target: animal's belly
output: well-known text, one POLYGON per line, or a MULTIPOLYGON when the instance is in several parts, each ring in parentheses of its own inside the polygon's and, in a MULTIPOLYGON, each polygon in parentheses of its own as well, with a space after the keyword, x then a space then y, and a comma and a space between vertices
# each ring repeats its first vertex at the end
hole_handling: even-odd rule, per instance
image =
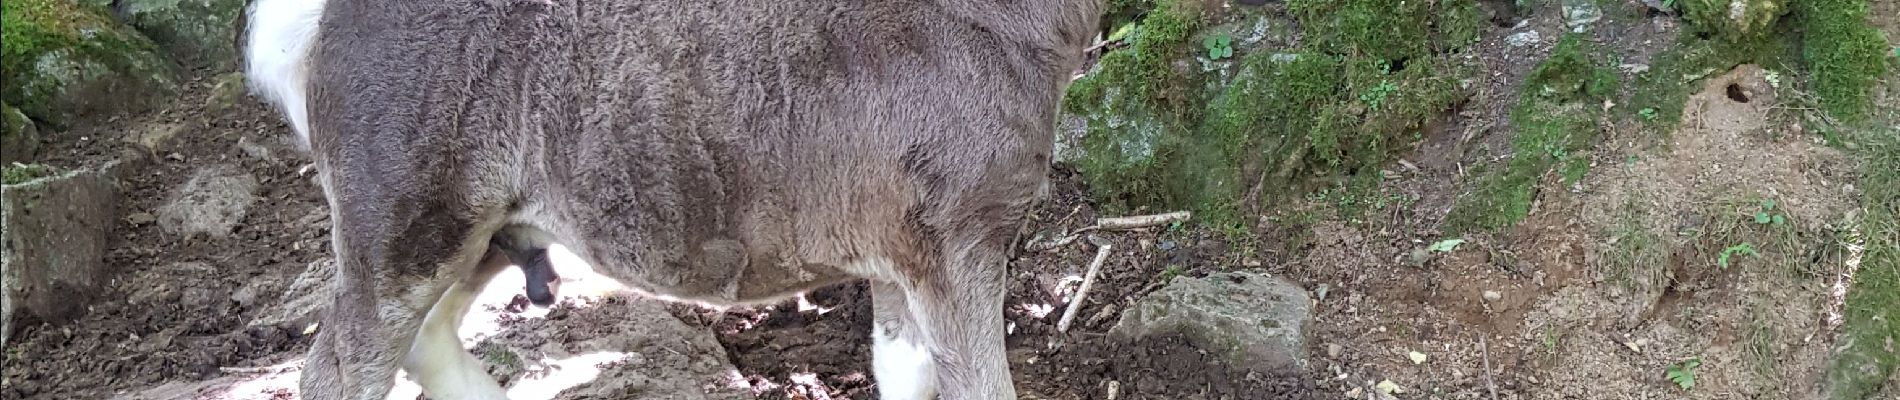
POLYGON ((738 247, 735 241, 716 241, 698 246, 707 249, 694 258, 671 260, 644 267, 607 268, 602 273, 618 280, 637 291, 664 297, 721 305, 749 305, 775 302, 799 293, 854 278, 852 273, 835 266, 793 261, 776 257, 754 256, 741 257, 748 249, 738 247))

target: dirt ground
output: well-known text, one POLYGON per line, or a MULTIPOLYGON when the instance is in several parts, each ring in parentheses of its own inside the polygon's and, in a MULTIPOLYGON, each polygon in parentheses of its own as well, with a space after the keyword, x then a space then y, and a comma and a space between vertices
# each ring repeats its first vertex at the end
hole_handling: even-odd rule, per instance
MULTIPOLYGON (((1832 342, 1838 298, 1828 291, 1844 266, 1838 238, 1854 207, 1853 162, 1802 131, 1760 69, 1739 68, 1691 99, 1683 125, 1652 141, 1634 121, 1608 121, 1588 177, 1569 187, 1548 176, 1529 219, 1504 233, 1468 236, 1455 251, 1418 260, 1414 252, 1446 237, 1437 226, 1473 177, 1465 171, 1509 152, 1509 112, 1519 82, 1565 28, 1549 15, 1497 22, 1473 53, 1483 67, 1478 94, 1429 131, 1380 189, 1405 201, 1350 221, 1332 217, 1322 200, 1289 205, 1243 239, 1197 227, 1100 234, 1115 245, 1071 331, 1058 334, 1054 326, 1095 248, 1085 243, 1019 253, 1010 265, 1008 344, 1016 383, 1027 399, 1377 399, 1381 382, 1391 381, 1401 399, 1811 398, 1832 342), (1311 360, 1303 370, 1265 370, 1223 363, 1173 337, 1124 344, 1105 336, 1121 310, 1174 277, 1243 269, 1285 276, 1305 287, 1317 301, 1307 340, 1311 360), (1690 358, 1700 361, 1697 388, 1686 392, 1664 377, 1668 368, 1690 358), (1790 223, 1769 228, 1751 224, 1762 199, 1775 199, 1790 223), (1755 242, 1766 256, 1719 262, 1721 250, 1740 241, 1755 242), (1544 41, 1523 47, 1506 45, 1506 36, 1537 31, 1544 41)), ((283 312, 300 275, 329 259, 327 208, 305 157, 284 142, 289 132, 276 114, 250 99, 220 107, 210 78, 191 83, 176 105, 159 113, 101 121, 50 137, 42 162, 67 168, 138 153, 125 178, 125 217, 108 260, 120 272, 108 296, 80 320, 60 326, 31 326, 16 335, 0 375, 0 397, 12 399, 294 399, 296 364, 309 344, 305 319, 252 324, 283 312), (175 234, 154 223, 160 208, 194 173, 212 164, 247 172, 258 181, 254 202, 228 234, 175 234)), ((630 398, 698 390, 710 398, 875 399, 870 371, 870 302, 862 282, 825 288, 773 306, 718 310, 615 295, 580 286, 552 310, 522 307, 517 276, 493 284, 462 333, 501 381, 517 386, 576 387, 558 398, 630 398), (714 342, 627 336, 659 325, 682 332, 710 330, 714 342), (628 347, 653 360, 590 356, 628 347), (670 385, 679 374, 705 378, 695 387, 670 385), (657 370, 654 365, 689 365, 681 370, 657 370), (590 380, 622 382, 609 389, 590 380)), ((1099 216, 1075 170, 1056 165, 1051 197, 1039 207, 1024 238, 1057 236, 1088 225, 1099 216)), ((1628 64, 1645 64, 1679 28, 1654 17, 1607 20, 1592 33, 1628 64)), ((556 393, 521 393, 526 398, 555 398, 556 393)))

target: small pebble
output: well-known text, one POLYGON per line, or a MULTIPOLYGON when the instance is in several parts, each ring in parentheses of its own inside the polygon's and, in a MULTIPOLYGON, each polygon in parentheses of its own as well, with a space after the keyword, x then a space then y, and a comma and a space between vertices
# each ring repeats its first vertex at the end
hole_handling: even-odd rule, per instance
POLYGON ((1483 292, 1483 298, 1488 301, 1500 301, 1502 296, 1500 292, 1487 290, 1483 292))
POLYGON ((1328 344, 1326 350, 1328 356, 1334 358, 1339 357, 1343 352, 1343 346, 1336 344, 1328 344))

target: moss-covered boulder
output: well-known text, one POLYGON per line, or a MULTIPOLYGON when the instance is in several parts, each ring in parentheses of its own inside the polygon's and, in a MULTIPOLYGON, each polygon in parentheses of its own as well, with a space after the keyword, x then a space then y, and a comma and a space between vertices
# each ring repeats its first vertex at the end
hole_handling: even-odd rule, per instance
POLYGON ((176 91, 175 66, 157 54, 155 45, 148 39, 116 22, 98 7, 69 0, 8 0, 4 8, 0 8, 0 83, 0 100, 19 108, 26 116, 56 126, 67 126, 83 116, 144 109, 176 91))
POLYGON ((1111 210, 1141 208, 1197 210, 1197 221, 1222 225, 1251 222, 1238 216, 1302 191, 1303 183, 1357 182, 1358 187, 1373 187, 1388 156, 1416 141, 1425 125, 1465 96, 1466 59, 1453 55, 1472 43, 1487 24, 1473 0, 1392 3, 1378 0, 1288 0, 1285 7, 1227 7, 1205 0, 1159 0, 1151 2, 1121 1, 1117 4, 1153 7, 1124 29, 1116 26, 1118 41, 1089 74, 1073 83, 1065 97, 1065 112, 1082 124, 1079 142, 1065 148, 1101 202, 1111 210))
POLYGON ((245 0, 120 0, 116 12, 119 17, 155 42, 183 65, 224 69, 235 66, 237 61, 238 21, 245 4, 245 0))
POLYGON ((11 165, 15 162, 22 162, 31 158, 37 153, 40 142, 37 128, 29 118, 18 109, 0 102, 0 166, 11 165))
POLYGON ((1779 18, 1790 11, 1787 5, 1787 0, 1682 0, 1680 6, 1685 19, 1700 32, 1733 40, 1745 40, 1768 33, 1779 18))

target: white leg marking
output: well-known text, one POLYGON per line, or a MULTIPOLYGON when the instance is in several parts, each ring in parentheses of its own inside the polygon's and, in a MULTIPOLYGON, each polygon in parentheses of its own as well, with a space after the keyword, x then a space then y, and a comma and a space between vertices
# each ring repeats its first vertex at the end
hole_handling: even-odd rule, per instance
POLYGON ((880 400, 927 400, 935 395, 934 362, 929 350, 920 343, 913 342, 910 338, 899 337, 897 332, 887 332, 881 325, 873 324, 873 373, 878 385, 880 400))
POLYGON ((250 9, 245 50, 247 78, 254 94, 279 107, 289 121, 298 138, 298 143, 307 148, 309 132, 306 104, 308 77, 308 56, 317 38, 326 0, 257 0, 250 9))
POLYGON ((464 349, 457 335, 458 327, 478 294, 474 289, 458 283, 449 289, 429 312, 404 361, 404 370, 433 399, 450 399, 507 400, 505 392, 486 372, 481 363, 464 349))

